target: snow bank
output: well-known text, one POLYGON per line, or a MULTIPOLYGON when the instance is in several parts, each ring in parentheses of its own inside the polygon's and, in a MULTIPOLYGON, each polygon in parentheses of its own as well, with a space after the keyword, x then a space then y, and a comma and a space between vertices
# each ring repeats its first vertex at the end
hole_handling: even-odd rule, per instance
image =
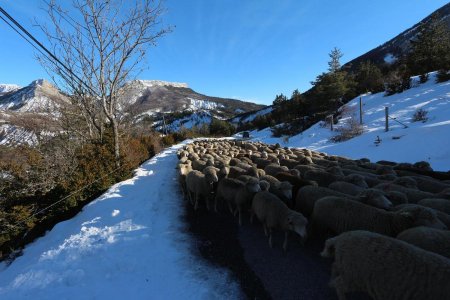
POLYGON ((79 214, 72 219, 58 224, 43 237, 25 248, 23 256, 19 257, 9 266, 0 265, 0 299, 6 299, 203 299, 234 299, 242 296, 237 283, 231 279, 227 271, 207 264, 195 255, 196 250, 182 220, 183 204, 178 189, 175 166, 177 161, 175 151, 183 145, 179 144, 166 150, 137 169, 133 178, 115 185, 99 198, 85 207, 79 214))
MULTIPOLYGON (((435 83, 435 73, 430 73, 430 79, 424 84, 417 84, 418 78, 414 77, 413 82, 414 87, 401 93, 386 97, 382 93, 367 95, 362 98, 364 105, 364 127, 366 132, 362 135, 341 143, 334 143, 329 140, 334 134, 329 128, 323 128, 318 123, 301 134, 285 139, 271 137, 270 129, 251 132, 252 138, 268 143, 279 143, 283 146, 308 148, 332 154, 345 156, 356 159, 366 157, 373 161, 384 160, 413 163, 419 161, 428 161, 435 170, 450 171, 450 82, 435 83), (424 108, 428 113, 428 121, 424 123, 420 122, 412 122, 411 118, 418 108, 424 108), (402 125, 390 119, 390 130, 385 132, 385 106, 389 107, 390 116, 409 126, 405 130, 402 125), (373 143, 378 135, 382 141, 378 146, 373 143)), ((359 98, 355 98, 344 106, 349 110, 358 113, 359 98)), ((343 120, 340 120, 337 126, 343 126, 343 120)))

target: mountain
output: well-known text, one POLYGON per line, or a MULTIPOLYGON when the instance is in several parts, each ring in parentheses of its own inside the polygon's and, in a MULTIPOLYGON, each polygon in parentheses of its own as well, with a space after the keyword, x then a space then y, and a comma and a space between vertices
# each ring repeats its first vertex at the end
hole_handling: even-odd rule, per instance
POLYGON ((124 100, 120 102, 127 106, 137 115, 146 116, 155 116, 161 113, 190 112, 209 112, 212 117, 223 119, 230 118, 240 113, 261 109, 265 106, 233 99, 214 97, 201 94, 189 88, 187 84, 152 80, 135 80, 127 84, 123 90, 124 100))
POLYGON ((415 36, 425 28, 429 27, 433 21, 433 17, 437 15, 437 20, 444 20, 450 29, 450 3, 448 3, 425 18, 421 21, 385 43, 346 63, 343 67, 348 69, 353 70, 362 62, 370 60, 381 68, 385 64, 390 64, 394 62, 399 58, 410 51, 410 40, 415 38, 415 36))
POLYGON ((0 96, 4 95, 8 93, 13 92, 21 88, 20 86, 13 84, 0 84, 0 96))
POLYGON ((67 101, 67 97, 65 96, 49 82, 42 79, 33 81, 29 86, 21 88, 17 86, 11 86, 9 91, 0 96, 0 111, 10 111, 27 113, 33 112, 37 113, 50 112, 54 112, 55 110, 62 102, 67 101))

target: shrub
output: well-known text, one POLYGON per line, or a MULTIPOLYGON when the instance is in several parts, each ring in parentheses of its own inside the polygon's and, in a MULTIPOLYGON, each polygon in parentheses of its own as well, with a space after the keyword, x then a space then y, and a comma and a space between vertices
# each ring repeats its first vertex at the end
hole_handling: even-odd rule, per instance
POLYGON ((439 84, 439 82, 444 82, 450 80, 450 72, 448 70, 442 69, 438 71, 437 75, 436 80, 439 84))
POLYGON ((209 132, 211 135, 218 136, 229 136, 235 133, 235 129, 234 126, 229 123, 225 121, 216 119, 212 119, 212 120, 209 126, 209 132))
POLYGON ((418 108, 413 115, 412 120, 414 122, 418 122, 420 121, 424 123, 428 120, 427 114, 428 116, 428 111, 427 111, 422 108, 418 108))
POLYGON ((364 132, 364 128, 359 122, 355 115, 346 120, 342 127, 338 127, 334 130, 338 133, 334 136, 330 138, 331 141, 336 142, 343 142, 360 135, 364 132))

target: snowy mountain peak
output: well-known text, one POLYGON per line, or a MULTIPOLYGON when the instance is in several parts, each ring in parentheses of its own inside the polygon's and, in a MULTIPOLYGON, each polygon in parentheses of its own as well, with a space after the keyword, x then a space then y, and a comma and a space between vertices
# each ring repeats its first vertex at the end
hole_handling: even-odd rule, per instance
POLYGON ((188 84, 187 83, 171 82, 156 80, 138 80, 138 82, 147 87, 168 86, 180 88, 188 88, 188 84))
POLYGON ((11 92, 15 91, 21 88, 21 87, 15 84, 0 84, 0 94, 11 92))

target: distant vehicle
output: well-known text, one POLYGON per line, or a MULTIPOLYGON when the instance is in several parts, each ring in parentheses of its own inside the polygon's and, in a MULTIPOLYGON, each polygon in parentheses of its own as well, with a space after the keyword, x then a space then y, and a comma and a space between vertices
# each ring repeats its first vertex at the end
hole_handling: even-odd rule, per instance
POLYGON ((248 131, 244 131, 243 133, 242 131, 242 138, 245 139, 249 139, 250 137, 250 133, 248 131))

